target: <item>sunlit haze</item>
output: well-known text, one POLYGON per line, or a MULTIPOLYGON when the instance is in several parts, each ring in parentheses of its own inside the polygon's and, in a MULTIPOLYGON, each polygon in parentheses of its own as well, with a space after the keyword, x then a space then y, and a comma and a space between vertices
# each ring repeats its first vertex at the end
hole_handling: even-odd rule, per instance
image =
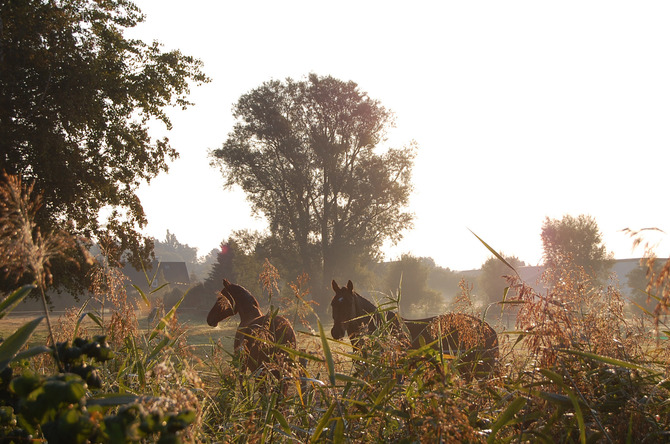
MULTIPOLYGON (((666 189, 670 152, 670 2, 569 1, 555 2, 521 1, 431 2, 355 1, 274 1, 140 0, 135 2, 148 18, 130 36, 160 43, 201 59, 212 83, 192 89, 193 108, 170 111, 174 128, 166 134, 181 157, 139 193, 149 220, 147 233, 161 240, 169 229, 181 242, 197 248, 202 256, 218 246, 234 230, 265 227, 263 220, 253 218, 242 191, 224 191, 222 173, 209 165, 208 150, 220 147, 234 124, 230 109, 241 95, 269 80, 300 79, 310 73, 356 82, 360 89, 396 113, 397 123, 387 146, 400 146, 416 139, 419 149, 413 173, 414 190, 410 207, 417 219, 400 244, 384 249, 389 260, 406 252, 434 258, 438 265, 456 270, 478 268, 491 255, 467 229, 471 229, 499 251, 535 265, 541 261, 541 226, 545 217, 588 214, 596 219, 608 248, 617 258, 638 257, 643 251, 632 251, 632 242, 620 229, 651 227, 670 229, 666 189)), ((670 254, 666 234, 658 255, 670 254)), ((163 128, 155 127, 155 136, 165 135, 163 128)))

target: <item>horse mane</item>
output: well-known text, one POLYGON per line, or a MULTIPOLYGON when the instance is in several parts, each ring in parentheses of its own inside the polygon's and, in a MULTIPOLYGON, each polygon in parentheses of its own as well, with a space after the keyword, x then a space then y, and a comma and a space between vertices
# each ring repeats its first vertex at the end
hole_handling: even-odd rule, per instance
POLYGON ((355 291, 351 291, 354 297, 354 303, 355 313, 361 318, 353 322, 357 329, 358 328, 365 324, 373 323, 375 329, 384 323, 384 317, 386 321, 394 321, 396 316, 396 312, 388 312, 385 314, 379 311, 379 307, 355 291), (366 315, 360 314, 361 309, 366 315))
POLYGON ((237 292, 230 292, 231 296, 236 299, 236 303, 258 307, 260 308, 260 305, 257 299, 245 288, 240 285, 236 284, 231 284, 237 289, 239 289, 239 293, 237 292))
POLYGON ((236 284, 229 284, 229 288, 225 288, 228 294, 233 300, 235 304, 234 311, 240 315, 245 320, 249 321, 262 315, 258 301, 247 289, 240 285, 236 284))
POLYGON ((354 296, 354 304, 362 309, 364 312, 369 314, 377 312, 377 307, 372 302, 365 298, 355 291, 351 292, 354 296))

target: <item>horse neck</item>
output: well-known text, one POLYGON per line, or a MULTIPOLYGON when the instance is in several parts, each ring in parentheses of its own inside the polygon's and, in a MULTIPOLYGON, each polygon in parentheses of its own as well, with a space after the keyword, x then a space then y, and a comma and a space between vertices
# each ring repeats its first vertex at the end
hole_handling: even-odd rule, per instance
POLYGON ((374 304, 363 297, 357 293, 354 293, 355 299, 356 316, 362 316, 366 314, 371 314, 376 312, 377 308, 374 304))
POLYGON ((399 323, 400 316, 395 312, 391 311, 379 312, 377 306, 363 297, 356 293, 355 292, 356 299, 355 303, 356 305, 356 316, 370 315, 364 319, 366 323, 373 315, 375 318, 375 323, 371 324, 372 325, 376 324, 378 325, 382 323, 382 316, 384 316, 387 322, 392 322, 396 327, 399 323))
POLYGON ((360 319, 356 322, 359 324, 365 323, 374 328, 376 323, 377 324, 381 322, 377 308, 374 304, 357 293, 354 293, 355 315, 360 319), (374 316, 376 320, 372 323, 368 322, 371 320, 372 316, 374 316))
POLYGON ((245 324, 254 320, 262 316, 261 310, 257 301, 251 294, 246 294, 241 296, 234 296, 235 301, 241 321, 241 324, 245 324))

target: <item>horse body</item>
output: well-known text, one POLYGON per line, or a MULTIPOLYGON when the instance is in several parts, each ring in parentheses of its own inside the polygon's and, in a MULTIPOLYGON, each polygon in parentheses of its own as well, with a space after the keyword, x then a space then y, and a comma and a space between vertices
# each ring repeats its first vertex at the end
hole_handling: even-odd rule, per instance
MULTIPOLYGON (((401 318, 397 313, 386 312, 387 322, 391 322, 394 328, 393 334, 402 334, 401 321, 409 333, 408 341, 411 348, 416 349, 425 344, 435 343, 435 349, 441 343, 443 350, 450 354, 462 353, 460 359, 463 364, 461 371, 468 380, 474 375, 486 375, 490 373, 498 356, 498 341, 496 332, 489 324, 473 316, 460 313, 447 313, 437 316, 423 319, 411 320, 401 318)), ((347 333, 353 346, 358 346, 362 335, 372 333, 381 322, 380 315, 376 306, 353 290, 353 284, 350 280, 346 287, 340 287, 333 279, 332 284, 335 295, 331 303, 334 323, 331 333, 334 339, 341 339, 347 333)))
MULTIPOLYGON (((234 351, 240 355, 243 373, 249 369, 252 373, 271 362, 275 362, 284 358, 285 354, 276 344, 286 345, 295 348, 296 344, 296 336, 291 324, 282 316, 269 314, 263 315, 257 300, 250 292, 243 287, 223 279, 223 287, 217 301, 210 311, 207 317, 208 324, 214 327, 223 320, 236 314, 240 314, 240 322, 234 340, 234 351)), ((273 369, 273 374, 278 377, 278 372, 273 369)))

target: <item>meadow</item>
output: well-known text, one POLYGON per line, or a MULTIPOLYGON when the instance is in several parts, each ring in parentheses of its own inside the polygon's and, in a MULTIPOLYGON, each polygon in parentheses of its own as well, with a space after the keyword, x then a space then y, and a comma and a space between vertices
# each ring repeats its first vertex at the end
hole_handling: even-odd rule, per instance
MULTIPOLYGON (((615 283, 601 283, 565 258, 543 274, 542 293, 525 283, 497 252, 484 245, 511 269, 500 301, 484 308, 474 304, 469 283, 463 281, 453 310, 483 318, 491 308, 499 308, 499 320, 485 318, 497 331, 501 351, 493 373, 479 379, 464 378, 459 372, 462 354, 442 352, 427 345, 410 352, 404 335, 390 335, 382 325, 354 350, 347 339, 337 341, 330 337, 330 314, 319 317, 313 310, 304 274, 287 286, 270 263, 258 276, 266 295, 261 305, 290 319, 297 333, 297 346, 281 348, 289 359, 273 363, 252 375, 243 373, 240 357, 230 346, 239 317, 235 316, 214 329, 204 324, 206 313, 178 311, 183 298, 166 310, 152 310, 156 290, 138 290, 140 299, 129 297, 120 268, 90 257, 93 305, 86 303, 59 314, 49 312, 46 291, 52 279, 51 261, 76 248, 75 240, 60 232, 44 234, 32 229, 35 208, 17 181, 5 193, 17 206, 0 225, 0 247, 7 276, 32 277, 33 284, 19 286, 0 300, 0 442, 98 443, 305 442, 429 442, 658 443, 670 441, 670 329, 664 322, 670 303, 670 261, 659 269, 650 264, 648 298, 657 303, 656 310, 631 312, 615 283), (26 296, 40 299, 44 310, 24 318, 10 314, 26 296), (512 328, 506 327, 510 312, 515 320, 512 328)), ((401 293, 389 294, 387 308, 398 307, 401 293)))
MULTIPOLYGON (((336 341, 330 338, 331 319, 320 319, 304 305, 305 295, 275 300, 280 313, 301 313, 296 326, 299 346, 288 351, 292 364, 282 369, 282 381, 275 380, 269 372, 242 376, 237 358, 232 352, 232 339, 239 319, 236 315, 215 328, 205 325, 205 312, 180 315, 174 310, 155 320, 125 302, 124 295, 113 295, 116 309, 104 315, 78 310, 50 319, 60 354, 60 364, 44 345, 49 343, 50 333, 45 323, 40 321, 15 351, 3 373, 0 437, 29 436, 32 442, 71 442, 114 442, 121 437, 127 442, 573 442, 667 442, 670 437, 670 382, 668 378, 670 349, 663 333, 667 328, 653 312, 631 315, 615 286, 596 285, 584 272, 567 267, 546 277, 556 283, 547 294, 539 294, 512 276, 503 307, 516 313, 516 328, 507 330, 497 325, 502 352, 496 369, 490 377, 469 381, 459 375, 459 356, 443 355, 428 347, 408 352, 404 339, 381 333, 370 334, 361 350, 352 350, 348 340, 336 341), (36 400, 45 405, 50 398, 52 403, 37 415, 25 411, 36 400), (48 395, 50 389, 69 387, 68 397, 48 395), (99 361, 90 350, 107 350, 99 361), (69 365, 62 356, 76 356, 69 365)), ((0 347, 0 360, 5 358, 8 344, 17 344, 11 336, 33 321, 28 317, 3 316, 0 333, 6 340, 0 347)), ((468 285, 464 285, 460 306, 474 310, 469 302, 468 285)))

